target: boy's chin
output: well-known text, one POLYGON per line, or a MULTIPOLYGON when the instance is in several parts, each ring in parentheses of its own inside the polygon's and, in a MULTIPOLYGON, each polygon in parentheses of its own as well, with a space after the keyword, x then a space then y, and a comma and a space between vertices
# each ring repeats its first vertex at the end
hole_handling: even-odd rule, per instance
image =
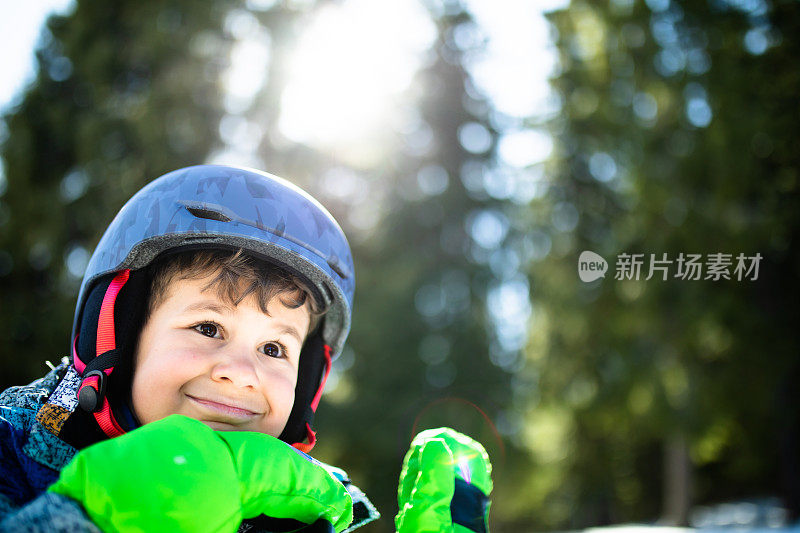
POLYGON ((240 431, 244 430, 240 427, 235 426, 231 424, 215 421, 199 420, 208 426, 215 430, 240 431))
POLYGON ((275 437, 277 435, 272 435, 268 432, 249 427, 244 427, 240 425, 236 425, 220 421, 213 420, 209 420, 197 419, 201 422, 207 425, 212 429, 219 431, 251 431, 258 432, 271 435, 275 437))

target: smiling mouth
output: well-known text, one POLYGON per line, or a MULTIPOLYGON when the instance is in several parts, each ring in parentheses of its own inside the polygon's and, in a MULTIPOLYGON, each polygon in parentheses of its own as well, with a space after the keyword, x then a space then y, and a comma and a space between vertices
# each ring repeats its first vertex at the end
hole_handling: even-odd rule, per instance
POLYGON ((224 416, 239 419, 250 418, 260 414, 250 410, 216 402, 209 400, 187 395, 188 398, 205 409, 224 416))

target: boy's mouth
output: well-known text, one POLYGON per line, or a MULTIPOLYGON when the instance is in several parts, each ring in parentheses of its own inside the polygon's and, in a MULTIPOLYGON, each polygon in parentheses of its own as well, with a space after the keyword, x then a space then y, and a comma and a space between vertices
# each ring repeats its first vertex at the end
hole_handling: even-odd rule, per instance
POLYGON ((222 403, 203 398, 191 396, 192 395, 185 395, 196 404, 208 410, 210 410, 216 413, 238 418, 249 418, 259 414, 259 413, 250 410, 238 405, 234 405, 234 402, 228 403, 222 403))

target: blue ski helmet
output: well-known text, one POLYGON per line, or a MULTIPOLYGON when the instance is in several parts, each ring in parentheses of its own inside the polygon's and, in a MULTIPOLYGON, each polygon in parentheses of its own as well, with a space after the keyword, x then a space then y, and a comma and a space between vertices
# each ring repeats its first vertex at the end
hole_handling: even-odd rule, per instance
POLYGON ((176 170, 157 178, 139 191, 125 204, 106 230, 89 261, 79 292, 71 340, 74 363, 88 387, 81 387, 81 406, 92 413, 108 409, 103 382, 118 362, 112 326, 112 343, 102 349, 99 337, 105 336, 97 325, 110 301, 112 316, 116 296, 128 279, 128 275, 149 266, 159 254, 187 249, 241 249, 249 255, 281 267, 305 281, 322 308, 327 310, 315 334, 307 340, 301 357, 294 408, 281 438, 291 443, 297 443, 307 436, 313 445, 314 436, 310 426, 331 361, 340 354, 349 331, 355 283, 352 255, 343 231, 327 210, 307 193, 284 179, 257 170, 221 165, 199 165, 176 170), (87 330, 87 321, 91 324, 88 330, 97 332, 97 349, 76 349, 79 334, 87 330), (94 300, 97 304, 92 312, 87 311, 94 300))

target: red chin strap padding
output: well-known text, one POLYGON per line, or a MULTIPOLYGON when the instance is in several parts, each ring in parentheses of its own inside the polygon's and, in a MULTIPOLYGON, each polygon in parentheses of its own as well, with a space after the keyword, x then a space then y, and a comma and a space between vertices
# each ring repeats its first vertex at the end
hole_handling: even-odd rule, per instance
MULTIPOLYGON (((325 370, 321 380, 320 384, 310 405, 311 410, 315 413, 317 408, 328 377, 331 369, 332 364, 331 349, 329 345, 324 345, 325 370)), ((316 434, 311 428, 309 423, 306 423, 306 430, 308 443, 294 443, 292 446, 306 453, 310 452, 316 443, 316 434)))
MULTIPOLYGON (((95 402, 101 401, 101 407, 93 409, 92 413, 103 432, 110 438, 116 437, 125 433, 114 417, 106 393, 105 380, 115 370, 113 366, 100 370, 92 370, 84 375, 87 364, 80 360, 76 352, 77 336, 73 345, 73 361, 77 371, 84 377, 78 392, 79 400, 84 387, 90 387, 94 392, 84 390, 84 397, 91 397, 95 402)), ((109 285, 102 302, 98 320, 96 346, 96 357, 100 357, 104 354, 116 349, 114 310, 114 305, 118 294, 129 278, 130 270, 123 270, 116 275, 109 285)))

